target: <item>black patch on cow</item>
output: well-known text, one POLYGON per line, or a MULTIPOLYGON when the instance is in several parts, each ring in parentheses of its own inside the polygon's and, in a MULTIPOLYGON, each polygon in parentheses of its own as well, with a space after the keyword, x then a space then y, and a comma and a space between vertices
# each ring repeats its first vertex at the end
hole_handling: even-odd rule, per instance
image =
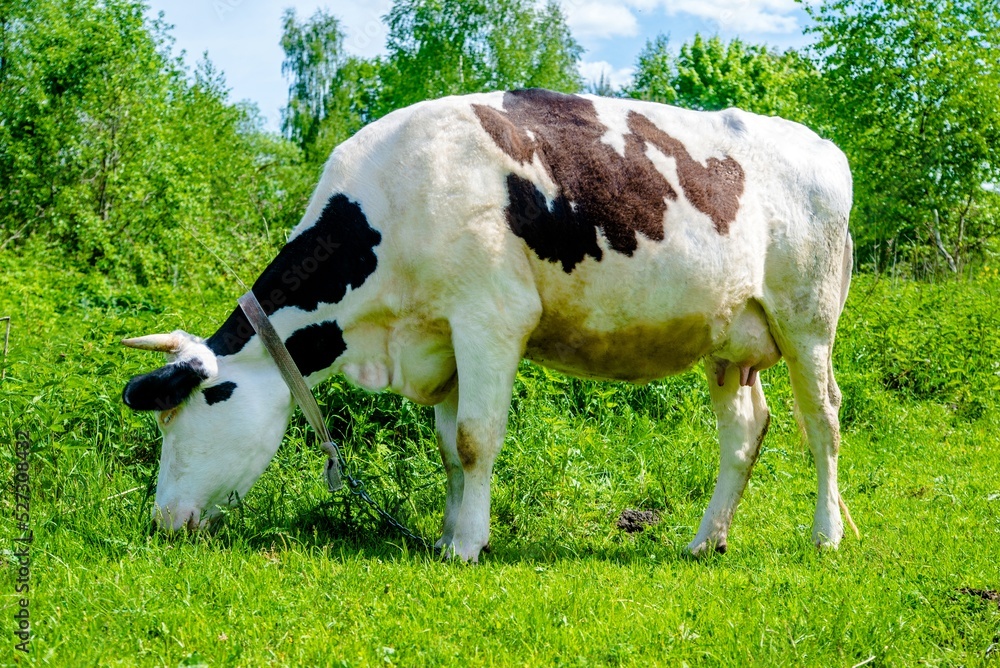
POLYGON ((213 405, 228 400, 232 395, 237 386, 236 382, 227 381, 214 386, 206 388, 203 392, 204 397, 208 405, 213 405))
POLYGON ((132 378, 125 387, 122 394, 123 402, 132 409, 138 411, 154 410, 161 411, 172 409, 184 402, 191 394, 208 376, 204 369, 197 362, 185 361, 187 362, 169 364, 151 372, 132 378))
MULTIPOLYGON (((341 193, 330 198, 316 223, 286 244, 253 285, 252 290, 268 316, 282 308, 292 306, 308 311, 314 311, 320 303, 339 303, 349 288, 356 289, 376 270, 377 260, 374 249, 382 240, 381 234, 370 226, 360 206, 341 193)), ((238 353, 256 333, 238 306, 218 331, 205 343, 216 355, 223 356, 238 353)))
POLYGON ((560 262, 567 274, 588 255, 599 261, 602 257, 602 251, 597 242, 597 227, 585 224, 573 211, 571 203, 560 193, 549 208, 544 195, 533 182, 510 173, 507 178, 507 185, 510 201, 506 211, 508 225, 515 234, 524 239, 541 259, 560 262))
POLYGON ((328 321, 310 325, 295 331, 285 342, 286 347, 302 375, 305 376, 328 367, 346 350, 346 344, 343 338, 343 332, 335 321, 328 321))
POLYGON ((596 234, 598 227, 614 251, 630 256, 638 248, 637 234, 658 242, 664 238, 664 217, 669 202, 679 196, 645 153, 649 143, 676 161, 680 184, 688 201, 711 218, 719 234, 728 234, 728 226, 735 218, 744 181, 742 167, 731 158, 709 160, 706 167, 693 159, 681 142, 675 140, 637 112, 629 112, 624 157, 601 140, 607 129, 599 120, 592 100, 538 89, 505 92, 502 111, 481 104, 472 107, 484 129, 504 152, 523 165, 537 157, 560 190, 550 208, 538 188, 521 177, 508 178, 508 224, 542 259, 561 262, 567 274, 586 256, 601 260, 596 234))

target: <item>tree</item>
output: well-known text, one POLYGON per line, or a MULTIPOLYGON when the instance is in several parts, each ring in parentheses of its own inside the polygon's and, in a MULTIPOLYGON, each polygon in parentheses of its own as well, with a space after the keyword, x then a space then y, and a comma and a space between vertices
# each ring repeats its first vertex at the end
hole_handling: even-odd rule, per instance
POLYGON ((289 103, 284 113, 284 133, 304 150, 308 165, 323 162, 332 149, 367 123, 391 111, 425 99, 471 92, 537 86, 566 91, 578 91, 581 82, 576 65, 581 49, 571 35, 558 5, 553 1, 541 7, 531 0, 397 0, 385 20, 389 24, 388 56, 367 60, 345 56, 342 52, 343 37, 336 18, 321 10, 300 24, 293 10, 286 11, 282 44, 286 55, 282 71, 290 78, 289 103))
POLYGON ((291 159, 287 145, 263 138, 250 110, 228 104, 224 81, 206 61, 192 74, 169 55, 170 41, 163 21, 144 19, 144 5, 137 0, 34 0, 0 4, 0 184, 0 247, 7 252, 34 248, 49 262, 112 276, 122 283, 201 281, 214 263, 204 245, 236 264, 267 235, 268 225, 284 226, 295 207, 283 207, 284 200, 301 192, 279 167, 291 159))
POLYGON ((304 148, 315 141, 321 123, 329 115, 333 95, 345 58, 342 52, 344 36, 337 18, 322 9, 318 9, 309 20, 299 23, 294 8, 288 8, 283 15, 283 34, 280 42, 286 56, 282 64, 282 74, 290 79, 288 106, 283 110, 282 128, 286 136, 304 148))
POLYGON ((753 112, 795 119, 807 113, 803 98, 807 79, 817 74, 814 66, 793 50, 778 54, 761 45, 748 45, 736 38, 726 44, 716 36, 706 40, 698 33, 691 41, 682 45, 677 61, 677 75, 675 83, 679 104, 693 108, 715 110, 731 107, 739 107, 753 112))
POLYGON ((1000 7, 994 0, 836 0, 811 10, 819 40, 815 48, 816 58, 823 70, 822 122, 851 159, 855 185, 855 210, 852 227, 862 260, 877 268, 905 261, 917 272, 932 271, 936 260, 956 273, 970 258, 994 248, 1000 220, 1000 198, 995 187, 1000 181, 1000 7))
POLYGON ((631 84, 625 87, 624 91, 629 97, 669 104, 676 104, 677 94, 673 84, 676 77, 676 60, 669 48, 669 38, 661 33, 653 40, 648 40, 638 57, 631 84))
POLYGON ((597 79, 589 83, 585 87, 585 92, 589 94, 606 97, 612 97, 621 96, 612 84, 606 72, 602 71, 597 79))
POLYGON ((698 33, 690 41, 683 44, 675 57, 670 51, 668 39, 662 35, 647 43, 638 60, 632 83, 625 91, 631 96, 702 110, 717 110, 729 107, 737 107, 758 113, 781 116, 795 120, 802 120, 810 115, 808 100, 809 81, 817 76, 816 67, 793 50, 777 54, 764 46, 748 45, 736 38, 726 44, 717 35, 706 40, 698 33))
POLYGON ((576 92, 582 86, 576 63, 582 50, 571 34, 558 3, 551 1, 541 8, 529 0, 397 0, 386 18, 389 27, 387 67, 384 73, 385 94, 380 101, 380 114, 426 99, 453 94, 527 87, 542 87, 569 92, 576 92))
POLYGON ((324 162, 335 147, 350 137, 366 124, 376 119, 383 88, 382 76, 384 69, 383 62, 379 58, 368 60, 349 56, 339 69, 328 102, 327 116, 318 124, 318 131, 313 142, 304 146, 308 163, 318 164, 324 162))

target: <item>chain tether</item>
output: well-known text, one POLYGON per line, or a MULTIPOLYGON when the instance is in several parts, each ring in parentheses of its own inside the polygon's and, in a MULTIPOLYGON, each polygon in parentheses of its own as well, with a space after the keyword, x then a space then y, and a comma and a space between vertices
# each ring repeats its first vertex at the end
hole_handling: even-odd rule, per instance
POLYGON ((332 439, 316 400, 291 356, 251 289, 238 299, 238 303, 277 366, 285 382, 309 423, 322 441, 321 447, 328 455, 325 472, 328 490, 332 493, 343 488, 345 478, 349 492, 360 499, 378 516, 402 534, 426 549, 431 549, 430 544, 421 537, 413 533, 386 511, 367 493, 363 481, 351 475, 336 444, 332 439))

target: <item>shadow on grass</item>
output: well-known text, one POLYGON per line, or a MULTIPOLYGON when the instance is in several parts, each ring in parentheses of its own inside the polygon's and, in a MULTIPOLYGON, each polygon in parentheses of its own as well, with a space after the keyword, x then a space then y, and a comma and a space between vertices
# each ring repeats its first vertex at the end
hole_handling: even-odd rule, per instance
MULTIPOLYGON (((423 537, 428 545, 422 545, 404 536, 388 522, 372 515, 356 499, 335 498, 294 512, 283 521, 267 527, 260 518, 249 517, 246 509, 232 512, 218 532, 202 539, 223 549, 248 548, 256 552, 292 547, 366 559, 420 562, 444 561, 443 554, 430 547, 438 536, 424 533, 423 537)), ((690 563, 696 560, 654 530, 632 535, 613 533, 608 536, 596 536, 593 543, 579 546, 579 540, 568 540, 563 544, 547 544, 542 541, 512 540, 486 549, 480 557, 481 563, 502 565, 529 564, 543 565, 563 561, 596 560, 619 565, 634 565, 638 563, 690 563)), ((724 556, 715 553, 697 561, 707 565, 719 563, 724 556)), ((400 521, 412 528, 411 518, 403 516, 400 521)), ((186 540, 199 540, 194 535, 186 540)))

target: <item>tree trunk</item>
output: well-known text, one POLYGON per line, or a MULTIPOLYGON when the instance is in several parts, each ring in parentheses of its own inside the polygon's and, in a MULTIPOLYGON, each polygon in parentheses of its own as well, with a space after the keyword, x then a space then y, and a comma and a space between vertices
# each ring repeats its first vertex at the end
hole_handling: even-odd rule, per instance
POLYGON ((942 240, 939 228, 939 214, 937 209, 934 209, 935 224, 931 226, 931 233, 937 249, 947 262, 951 272, 958 274, 958 269, 955 260, 946 248, 942 240))

